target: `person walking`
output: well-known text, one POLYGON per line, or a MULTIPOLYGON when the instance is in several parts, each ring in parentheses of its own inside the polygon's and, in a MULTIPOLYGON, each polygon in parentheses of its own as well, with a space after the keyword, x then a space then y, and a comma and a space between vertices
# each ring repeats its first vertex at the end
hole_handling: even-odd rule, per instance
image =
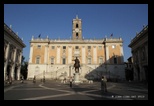
POLYGON ((70 77, 70 86, 72 89, 72 81, 73 83, 72 77, 70 77))
POLYGON ((22 75, 21 76, 21 83, 24 83, 24 79, 22 75))

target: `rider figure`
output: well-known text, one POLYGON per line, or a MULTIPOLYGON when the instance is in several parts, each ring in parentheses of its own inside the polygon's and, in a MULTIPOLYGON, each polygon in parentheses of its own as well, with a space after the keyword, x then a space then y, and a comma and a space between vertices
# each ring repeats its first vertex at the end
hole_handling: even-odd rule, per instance
MULTIPOLYGON (((75 66, 75 71, 77 67, 78 70, 80 66, 80 62, 78 58, 76 56, 76 59, 72 61, 75 61, 74 68, 75 66)), ((78 74, 79 69, 77 72, 78 74)))

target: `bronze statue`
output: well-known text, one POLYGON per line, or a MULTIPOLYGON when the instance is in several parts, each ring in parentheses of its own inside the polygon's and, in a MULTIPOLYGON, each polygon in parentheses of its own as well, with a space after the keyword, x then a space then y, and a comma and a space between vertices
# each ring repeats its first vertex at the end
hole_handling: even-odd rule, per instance
POLYGON ((76 57, 76 59, 72 61, 75 61, 74 68, 75 66, 75 72, 78 73, 79 73, 80 63, 79 59, 76 57))

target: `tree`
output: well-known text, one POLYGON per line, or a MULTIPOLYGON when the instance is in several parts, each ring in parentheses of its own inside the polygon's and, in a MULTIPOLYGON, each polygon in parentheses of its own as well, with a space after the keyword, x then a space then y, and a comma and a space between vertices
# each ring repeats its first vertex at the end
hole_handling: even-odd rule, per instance
POLYGON ((25 58, 22 54, 21 64, 23 64, 23 63, 25 59, 25 58))
POLYGON ((26 58, 23 56, 22 55, 21 66, 21 75, 25 78, 23 79, 27 79, 27 75, 28 71, 27 68, 28 66, 28 62, 23 60, 26 58))

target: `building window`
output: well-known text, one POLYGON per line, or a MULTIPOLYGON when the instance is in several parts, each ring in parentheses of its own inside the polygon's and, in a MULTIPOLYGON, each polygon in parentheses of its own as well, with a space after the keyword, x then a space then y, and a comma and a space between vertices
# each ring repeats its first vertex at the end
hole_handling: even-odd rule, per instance
POLYGON ((88 49, 91 49, 91 46, 88 46, 88 49))
POLYGON ((78 28, 78 24, 76 24, 76 28, 78 28))
POLYGON ((101 50, 102 50, 102 46, 98 46, 98 49, 101 50))
POLYGON ((135 57, 135 63, 139 64, 138 63, 138 54, 136 52, 135 57))
POLYGON ((19 62, 19 58, 20 54, 19 56, 20 52, 17 50, 16 60, 14 61, 19 62))
POLYGON ((145 60, 145 49, 143 47, 142 52, 142 60, 145 60))
POLYGON ((114 57, 114 64, 117 64, 117 57, 114 57))
POLYGON ((17 62, 20 62, 20 55, 16 56, 18 57, 17 62))
POLYGON ((67 59, 63 58, 63 64, 66 64, 66 60, 67 59))
POLYGON ((12 46, 11 51, 11 59, 13 62, 14 58, 14 48, 12 46))
POLYGON ((116 45, 112 45, 113 50, 115 47, 116 49, 116 45))
POLYGON ((78 39, 78 33, 76 33, 76 39, 78 39))
POLYGON ((99 64, 102 64, 103 62, 103 58, 99 58, 99 64))
POLYGON ((36 58, 36 64, 39 64, 40 62, 40 57, 38 55, 36 58))
POLYGON ((37 45, 37 48, 40 49, 41 47, 41 45, 37 45))
POLYGON ((91 64, 91 58, 88 58, 88 64, 91 64))
POLYGON ((63 49, 66 49, 66 46, 63 46, 63 49))
POLYGON ((51 60, 51 64, 54 64, 54 58, 52 56, 51 60))
POLYGON ((55 46, 50 47, 53 49, 55 49, 55 46))
POLYGON ((79 46, 75 46, 75 49, 79 49, 79 46))
POLYGON ((15 59, 15 62, 19 62, 17 61, 18 59, 18 51, 15 59))

